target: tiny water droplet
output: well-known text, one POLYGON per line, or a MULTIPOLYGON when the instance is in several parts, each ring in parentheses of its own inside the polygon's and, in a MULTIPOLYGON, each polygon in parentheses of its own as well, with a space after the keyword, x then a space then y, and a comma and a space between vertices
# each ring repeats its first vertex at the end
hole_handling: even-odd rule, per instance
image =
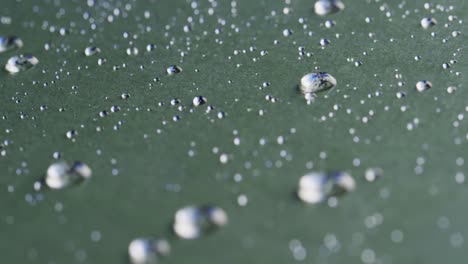
POLYGON ((19 73, 17 72, 25 71, 31 68, 32 68, 39 63, 39 60, 35 57, 31 55, 27 54, 25 55, 20 55, 11 57, 7 62, 5 66, 5 70, 12 74, 19 73))

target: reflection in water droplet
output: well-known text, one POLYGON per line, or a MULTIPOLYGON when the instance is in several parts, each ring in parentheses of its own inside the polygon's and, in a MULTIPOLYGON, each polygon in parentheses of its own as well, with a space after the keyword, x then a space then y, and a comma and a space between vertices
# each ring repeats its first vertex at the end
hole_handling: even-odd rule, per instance
POLYGON ((5 70, 12 74, 19 73, 17 72, 25 71, 33 67, 39 63, 39 60, 35 57, 31 55, 25 54, 27 55, 20 55, 11 57, 7 62, 5 66, 5 70))
POLYGON ((182 72, 182 68, 178 67, 180 66, 173 65, 171 66, 169 66, 166 70, 166 71, 168 75, 172 75, 182 72))
POLYGON ((331 75, 327 73, 323 72, 319 72, 321 73, 311 73, 307 74, 301 78, 300 89, 302 93, 306 96, 310 96, 312 94, 330 89, 336 86, 337 82, 335 78, 331 75))
POLYGON ((49 188, 54 189, 62 189, 67 187, 73 184, 79 183, 91 177, 92 173, 91 169, 85 164, 81 162, 77 161, 71 167, 67 162, 63 161, 59 161, 50 165, 47 171, 45 178, 45 182, 49 188))
POLYGON ((339 172, 328 174, 321 172, 311 172, 301 177, 299 181, 299 185, 297 193, 298 197, 304 202, 314 204, 319 203, 324 201, 328 198, 338 196, 354 190, 356 184, 354 178, 350 174, 343 172, 339 172))
POLYGON ((344 3, 342 1, 338 0, 317 0, 314 6, 314 9, 316 14, 322 16, 332 14, 340 11, 344 9, 345 7, 344 3))
POLYGON ((138 238, 131 241, 128 248, 128 252, 131 264, 144 264, 157 263, 160 258, 169 255, 171 249, 170 245, 167 240, 163 239, 145 238, 138 238))
POLYGON ((432 87, 432 83, 429 81, 423 80, 418 82, 417 81, 416 88, 418 92, 424 92, 426 90, 430 89, 432 87))
POLYGON ((202 234, 207 233, 223 226, 227 224, 228 219, 227 215, 224 210, 218 207, 212 206, 206 206, 200 207, 188 206, 178 210, 175 215, 174 223, 173 227, 174 231, 180 238, 185 239, 195 239, 201 236, 202 234))
POLYGON ((13 49, 17 49, 22 47, 23 45, 23 41, 19 38, 15 36, 0 36, 0 53, 8 51, 13 49))
POLYGON ((89 46, 91 47, 86 47, 84 51, 84 54, 87 56, 91 56, 96 54, 100 52, 100 49, 94 46, 89 46))

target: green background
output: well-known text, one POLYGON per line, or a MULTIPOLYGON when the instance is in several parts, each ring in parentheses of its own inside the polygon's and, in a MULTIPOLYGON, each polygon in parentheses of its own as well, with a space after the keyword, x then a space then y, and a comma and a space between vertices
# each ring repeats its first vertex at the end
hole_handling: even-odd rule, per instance
POLYGON ((237 0, 235 16, 230 1, 199 1, 195 10, 189 1, 95 1, 61 1, 3 0, 0 9, 0 33, 17 35, 26 43, 21 49, 0 54, 1 63, 16 54, 31 53, 39 59, 37 67, 13 76, 3 71, 0 75, 0 138, 2 146, 0 160, 0 248, 2 263, 126 263, 128 242, 139 236, 167 237, 174 251, 163 263, 297 263, 289 247, 290 240, 300 240, 307 253, 305 263, 363 263, 362 252, 375 252, 375 263, 463 263, 468 255, 463 238, 468 235, 466 206, 468 199, 465 183, 457 183, 454 175, 466 172, 467 126, 464 116, 467 97, 466 84, 465 36, 468 7, 465 1, 434 1, 429 11, 424 8, 425 1, 363 1, 346 1, 344 11, 323 18, 312 13, 313 1, 257 1, 237 0), (310 170, 347 171, 357 180, 357 191, 339 198, 337 207, 303 204, 293 196, 298 179, 310 170), (179 240, 171 232, 170 224, 177 208, 192 205, 213 204, 224 208, 229 216, 229 226, 194 241, 179 240), (52 154, 58 150, 65 160, 86 162, 93 170, 93 178, 82 185, 59 191, 34 191, 33 185, 54 161, 52 154), (317 67, 335 76, 338 86, 326 95, 320 94, 315 103, 308 105, 296 90, 300 78, 317 67), (382 167, 385 175, 378 181, 369 184, 362 176, 368 167, 382 167), (192 98, 204 95, 215 110, 206 114, 206 105, 192 109, 192 98), (424 16, 433 16, 440 23, 424 31, 418 23, 424 16), (433 88, 422 93, 415 91, 415 82, 426 79, 433 83, 433 88), (323 244, 326 234, 336 236, 339 247, 330 250, 323 244), (87 58, 82 52, 88 46, 98 46, 102 53, 87 58), (166 76, 165 69, 174 63, 184 70, 175 76, 166 76), (120 105, 121 111, 99 118, 99 111, 108 110, 113 105, 120 105), (185 109, 180 111, 169 103, 174 98, 180 99, 185 109), (238 205, 237 196, 247 194, 248 204, 244 207, 238 205), (75 141, 66 138, 65 133, 72 129, 79 131, 75 141), (140 50, 137 56, 128 56, 125 49, 134 46, 140 50), (392 241, 391 233, 403 232, 403 241, 392 241), (117 7, 121 11, 111 24, 107 19, 117 7), (222 164, 218 158, 223 152, 229 155, 228 164, 222 164), (322 23, 332 18, 337 26, 327 29, 322 23), (332 42, 323 50, 319 44, 321 37, 332 42), (451 60, 458 60, 449 70, 441 67, 451 60), (92 231, 101 233, 100 241, 91 240, 92 231), (300 45, 312 56, 298 56, 300 45), (145 48, 151 42, 158 47, 149 53, 145 48), (283 29, 293 30, 292 36, 283 37, 283 29), (406 127, 416 119, 418 123, 412 131, 406 127), (63 37, 58 30, 63 27, 70 31, 63 37), (451 95, 445 90, 450 86, 458 87, 451 95), (351 59, 362 61, 362 66, 356 68, 351 59), (404 91, 407 95, 399 100, 395 93, 404 91), (265 100, 266 95, 276 97, 276 103, 265 100), (121 100, 121 93, 130 93, 130 99, 121 100), (242 182, 233 181, 236 174, 242 174, 242 182), (100 57, 108 61, 100 67, 97 62, 100 57), (190 24, 193 30, 184 33, 183 27, 190 24), (453 30, 463 32, 459 37, 452 37, 453 30), (217 112, 226 112, 226 117, 218 119, 217 112), (458 16, 458 20, 448 21, 448 15, 458 16), (284 144, 276 143, 279 136, 284 136, 284 144), (272 84, 260 90, 264 81, 272 84), (172 121, 175 115, 181 116, 178 122, 172 121), (241 145, 232 143, 237 136, 241 145))

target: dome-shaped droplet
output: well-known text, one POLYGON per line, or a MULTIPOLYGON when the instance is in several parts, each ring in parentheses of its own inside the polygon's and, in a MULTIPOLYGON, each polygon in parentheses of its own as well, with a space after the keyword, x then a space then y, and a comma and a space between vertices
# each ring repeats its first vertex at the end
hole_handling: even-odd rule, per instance
POLYGON ((47 168, 47 173, 45 178, 45 182, 49 188, 54 189, 61 189, 69 185, 72 180, 71 181, 70 169, 71 169, 69 165, 65 162, 61 161, 59 162, 54 163, 47 168))
POLYGON ((174 231, 180 238, 187 239, 195 239, 199 237, 203 234, 216 229, 223 226, 227 224, 228 219, 227 215, 224 210, 218 207, 211 206, 197 207, 192 206, 188 206, 178 210, 175 215, 174 223, 173 227, 174 231))
POLYGON ((321 73, 311 73, 307 74, 301 78, 300 89, 303 94, 317 93, 318 92, 330 89, 336 86, 337 82, 335 78, 331 75, 327 73, 323 72, 319 72, 321 73))
POLYGON ((327 182, 327 176, 323 173, 317 172, 313 172, 303 176, 299 181, 298 197, 305 202, 314 204, 323 201, 326 197, 325 186, 327 182))
POLYGON ((426 80, 423 80, 416 83, 416 88, 418 92, 424 92, 424 91, 429 89, 432 88, 432 84, 431 82, 426 80))
POLYGON ((19 73, 17 72, 25 71, 33 67, 39 63, 39 60, 35 57, 31 55, 17 55, 19 56, 14 56, 10 58, 7 62, 5 66, 5 70, 12 74, 19 73))
POLYGON ((94 46, 88 46, 90 47, 86 47, 84 51, 85 56, 91 56, 96 54, 100 52, 100 49, 94 46))
POLYGON ((22 47, 23 45, 23 41, 19 38, 15 36, 0 36, 0 53, 8 51, 13 49, 17 49, 22 47))
POLYGON ((344 3, 342 1, 338 0, 317 0, 314 6, 315 13, 318 15, 323 16, 335 13, 340 11, 344 9, 345 7, 344 3))
POLYGON ((168 75, 172 75, 182 72, 182 68, 178 67, 180 66, 173 65, 171 66, 169 66, 166 70, 166 71, 168 75))
POLYGON ((422 19, 420 23, 423 28, 426 29, 430 28, 431 27, 436 25, 437 24, 437 20, 431 17, 426 17, 422 19))
POLYGON ((199 106, 204 104, 207 103, 207 99, 203 96, 197 96, 195 97, 194 97, 192 102, 194 106, 199 106))
POLYGON ((129 259, 132 264, 143 264, 158 263, 158 260, 162 257, 164 257, 170 254, 171 247, 167 240, 163 239, 145 238, 138 238, 131 241, 128 248, 129 259))

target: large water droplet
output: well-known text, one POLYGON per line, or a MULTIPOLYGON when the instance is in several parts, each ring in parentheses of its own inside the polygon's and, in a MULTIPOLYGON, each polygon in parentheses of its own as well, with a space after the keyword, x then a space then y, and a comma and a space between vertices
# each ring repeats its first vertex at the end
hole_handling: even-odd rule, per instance
POLYGON ((11 57, 7 62, 5 66, 5 70, 12 74, 19 73, 17 72, 25 71, 33 67, 39 63, 39 60, 35 57, 31 55, 25 54, 27 55, 20 55, 11 57))
POLYGON ((332 14, 340 11, 344 9, 345 7, 344 3, 342 1, 338 0, 317 0, 314 6, 314 9, 316 14, 322 16, 332 14))
POLYGON ((309 95, 315 93, 327 90, 332 88, 336 86, 337 82, 335 78, 331 75, 325 72, 322 72, 318 73, 311 73, 304 75, 301 79, 300 88, 301 92, 305 95, 309 95))
POLYGON ((84 54, 87 56, 91 56, 96 54, 100 52, 100 49, 94 46, 89 46, 91 47, 86 47, 84 51, 84 54))
POLYGON ((21 48, 23 45, 23 41, 19 38, 15 36, 0 36, 0 53, 5 52, 9 50, 21 48))
POLYGON ((416 88, 418 92, 424 92, 426 90, 430 89, 432 87, 432 83, 431 82, 426 80, 423 80, 416 83, 416 88))
POLYGON ((223 226, 227 224, 228 219, 227 215, 224 210, 218 207, 212 206, 206 206, 200 207, 188 206, 178 210, 175 215, 174 223, 173 227, 174 231, 180 238, 187 239, 195 239, 199 237, 203 234, 214 230, 223 226))
POLYGON ((128 252, 131 264, 144 264, 157 263, 160 258, 169 255, 171 249, 170 245, 167 240, 163 239, 145 238, 138 238, 131 241, 128 248, 128 252))
POLYGON ((91 177, 92 173, 91 169, 85 164, 81 162, 75 162, 71 167, 67 162, 63 161, 59 161, 50 165, 47 171, 45 178, 45 182, 49 188, 54 189, 62 189, 67 187, 73 184, 79 183, 91 177))
POLYGON ((192 103, 193 101, 193 105, 197 107, 198 106, 205 104, 207 101, 207 99, 203 96, 196 96, 195 98, 194 96, 192 103))
POLYGON ((298 189, 297 194, 300 199, 304 202, 314 204, 322 202, 331 197, 338 196, 343 194, 354 190, 356 185, 354 178, 350 174, 343 172, 338 172, 330 174, 326 174, 322 172, 312 172, 300 177, 298 189))
POLYGON ((429 17, 426 17, 422 19, 420 23, 423 28, 426 29, 430 28, 431 27, 436 25, 437 24, 437 20, 433 18, 429 17))
POLYGON ((169 66, 166 70, 166 71, 168 75, 172 75, 182 72, 182 68, 179 68, 181 67, 174 65, 169 66))

